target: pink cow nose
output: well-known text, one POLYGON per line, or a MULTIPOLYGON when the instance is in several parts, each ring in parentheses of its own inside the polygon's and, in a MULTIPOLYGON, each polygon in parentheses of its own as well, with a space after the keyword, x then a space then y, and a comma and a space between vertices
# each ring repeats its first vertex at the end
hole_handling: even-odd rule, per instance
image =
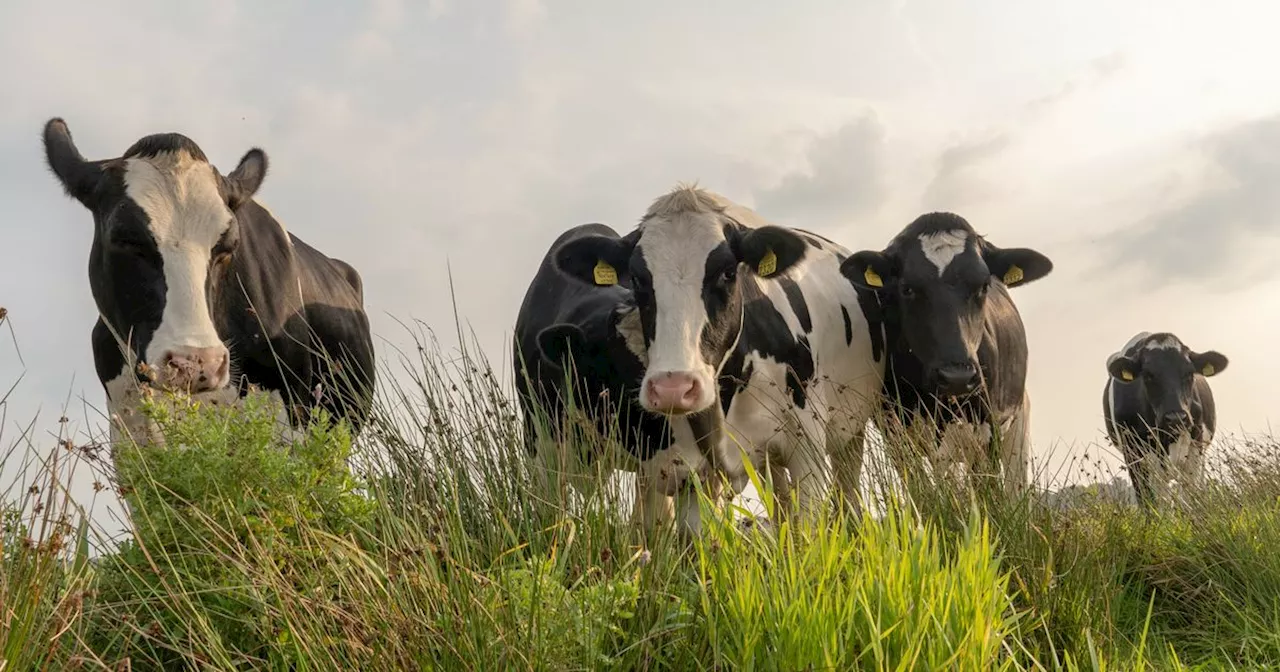
POLYGON ((222 346, 202 348, 176 348, 165 353, 163 360, 162 380, 168 386, 194 393, 203 392, 223 388, 229 381, 229 358, 227 349, 222 346))
POLYGON ((646 390, 650 409, 654 411, 684 413, 693 411, 701 396, 701 385, 696 377, 686 372, 668 372, 652 376, 648 382, 646 390))

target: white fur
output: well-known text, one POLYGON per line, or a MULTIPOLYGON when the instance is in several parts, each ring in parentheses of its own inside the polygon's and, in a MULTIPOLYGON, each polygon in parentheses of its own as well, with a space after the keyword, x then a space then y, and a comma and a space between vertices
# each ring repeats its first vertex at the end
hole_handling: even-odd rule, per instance
POLYGON ((641 402, 648 409, 646 392, 650 379, 671 372, 690 373, 699 383, 700 393, 693 410, 698 411, 709 407, 716 399, 715 381, 720 362, 705 362, 701 355, 700 336, 708 320, 702 297, 706 260, 713 249, 724 242, 721 211, 714 203, 684 189, 678 189, 656 201, 651 207, 638 244, 653 279, 653 291, 657 307, 653 340, 648 349, 648 365, 642 385, 641 402))
POLYGON ((954 258, 964 253, 968 234, 962 230, 949 230, 919 235, 919 241, 924 255, 937 269, 940 278, 954 258))
POLYGON ((1181 341, 1174 336, 1170 335, 1160 339, 1154 339, 1146 343, 1144 347, 1149 350, 1181 350, 1182 346, 1181 341))
POLYGON ((178 348, 214 348, 223 346, 211 319, 206 294, 206 281, 212 248, 229 228, 233 215, 218 192, 217 176, 207 162, 194 159, 185 151, 162 153, 154 157, 129 159, 124 177, 126 192, 150 218, 150 230, 159 247, 167 289, 161 321, 144 354, 148 364, 158 368, 165 353, 178 348))

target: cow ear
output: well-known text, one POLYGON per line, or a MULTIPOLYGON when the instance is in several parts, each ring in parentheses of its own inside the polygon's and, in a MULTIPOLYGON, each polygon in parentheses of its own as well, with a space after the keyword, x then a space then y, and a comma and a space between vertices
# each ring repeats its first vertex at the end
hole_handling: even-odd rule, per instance
POLYGON ((1122 356, 1118 356, 1108 362, 1108 373, 1114 378, 1123 382, 1133 382, 1142 371, 1137 361, 1128 357, 1122 356))
POLYGON ((86 160, 78 150, 64 121, 60 118, 54 118, 47 122, 44 130, 43 139, 48 166, 61 183, 66 193, 87 207, 92 207, 92 200, 103 173, 102 162, 91 162, 86 160))
POLYGON ((736 257, 750 268, 760 277, 768 278, 782 274, 803 259, 807 245, 803 238, 791 231, 781 227, 769 225, 754 229, 743 229, 729 241, 736 257))
POLYGON ((1052 271, 1053 265, 1050 259, 1037 251, 1027 248, 1011 248, 1005 249, 989 247, 984 252, 984 259, 993 276, 1010 288, 1024 285, 1044 277, 1052 271))
POLYGON ((235 169, 225 178, 227 201, 229 207, 234 210, 244 203, 251 199, 260 187, 266 175, 268 168, 268 161, 265 152, 258 148, 252 148, 244 155, 235 169))
POLYGON ((860 251, 847 258, 841 263, 840 272, 857 287, 874 290, 881 290, 892 278, 892 269, 889 258, 885 254, 875 251, 860 251))
POLYGON ((1225 370, 1228 364, 1228 359, 1223 355, 1215 351, 1209 351, 1202 353, 1192 353, 1191 357, 1191 361, 1197 372, 1206 377, 1211 377, 1225 370))
POLYGON ((542 357, 556 366, 563 366, 565 356, 581 352, 586 343, 585 333, 577 326, 569 323, 559 323, 547 327, 541 330, 536 337, 537 345, 542 357))
POLYGON ((593 234, 569 241, 556 250, 553 259, 554 265, 559 272, 585 283, 603 286, 618 285, 625 273, 631 252, 635 242, 630 236, 622 239, 593 234))

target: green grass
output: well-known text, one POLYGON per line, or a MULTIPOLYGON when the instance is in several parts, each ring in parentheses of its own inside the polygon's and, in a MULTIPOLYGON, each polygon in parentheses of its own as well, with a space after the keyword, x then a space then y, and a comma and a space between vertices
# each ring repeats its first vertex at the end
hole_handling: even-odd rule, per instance
POLYGON ((823 670, 1248 670, 1280 668, 1280 469, 1275 460, 1237 461, 1230 473, 1154 516, 1100 499, 1057 509, 1034 495, 1014 501, 986 489, 937 488, 912 479, 875 514, 828 513, 811 525, 747 525, 710 515, 704 536, 688 541, 670 532, 645 533, 629 526, 619 490, 604 482, 594 498, 568 503, 533 489, 523 469, 515 404, 483 361, 466 354, 452 359, 422 347, 399 362, 410 372, 408 387, 384 386, 377 416, 355 446, 344 428, 318 425, 289 443, 276 436, 271 409, 255 400, 240 407, 153 407, 167 447, 125 447, 109 461, 100 449, 63 445, 50 452, 17 442, 5 462, 28 461, 23 481, 5 494, 0 539, 0 670, 126 669, 823 670), (90 469, 130 507, 130 531, 123 539, 108 539, 85 522, 83 507, 64 488, 73 469, 90 469))

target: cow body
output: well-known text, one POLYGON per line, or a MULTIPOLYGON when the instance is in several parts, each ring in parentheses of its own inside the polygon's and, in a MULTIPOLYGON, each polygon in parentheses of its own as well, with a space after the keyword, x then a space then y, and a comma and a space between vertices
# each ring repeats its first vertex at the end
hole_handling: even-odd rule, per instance
POLYGON ((886 415, 905 429, 927 418, 941 435, 941 444, 930 460, 945 471, 962 460, 973 467, 974 451, 997 442, 1007 488, 1017 492, 1026 486, 1030 451, 1030 400, 1026 388, 1028 348, 1024 325, 1007 289, 1042 278, 1053 269, 1050 260, 1037 252, 1023 248, 999 249, 978 235, 964 219, 951 213, 929 213, 914 220, 882 251, 861 251, 847 258, 841 271, 858 288, 875 292, 876 300, 867 304, 873 326, 881 327, 890 354, 885 376, 886 415))
MULTIPOLYGON (((639 392, 639 404, 652 414, 688 419, 698 452, 688 450, 687 437, 675 436, 687 469, 703 472, 711 462, 739 493, 747 483, 744 458, 775 476, 775 489, 784 494, 795 488, 802 511, 809 511, 824 500, 829 478, 824 452, 832 456, 841 487, 848 497, 857 498, 865 424, 879 400, 884 363, 874 357, 870 334, 855 294, 849 291, 838 270, 845 250, 812 234, 770 225, 753 212, 711 192, 683 185, 655 200, 635 230, 621 239, 590 235, 565 245, 555 256, 557 268, 587 284, 596 282, 595 269, 606 267, 634 289, 646 365, 639 392)), ((696 527, 696 502, 686 499, 676 501, 683 521, 696 527)))
POLYGON ((1174 334, 1140 332, 1107 360, 1108 377, 1103 390, 1104 418, 1109 439, 1121 451, 1139 502, 1146 506, 1154 504, 1156 491, 1166 483, 1170 475, 1177 475, 1180 482, 1198 482, 1203 476, 1204 453, 1216 430, 1216 407, 1207 379, 1223 371, 1229 362, 1226 357, 1214 351, 1199 353, 1192 351, 1174 334))
POLYGON ((252 387, 279 394, 290 407, 294 426, 302 425, 313 408, 324 408, 336 419, 347 419, 358 431, 371 405, 374 380, 374 354, 359 274, 345 262, 327 257, 288 232, 253 196, 266 174, 266 156, 258 149, 249 150, 233 173, 221 176, 193 141, 179 134, 157 134, 139 140, 119 158, 87 162, 81 155, 61 119, 48 122, 44 136, 47 162, 66 191, 94 214, 95 232, 89 260, 89 280, 99 315, 91 336, 96 371, 105 389, 116 439, 141 382, 203 395, 243 395, 252 387))

